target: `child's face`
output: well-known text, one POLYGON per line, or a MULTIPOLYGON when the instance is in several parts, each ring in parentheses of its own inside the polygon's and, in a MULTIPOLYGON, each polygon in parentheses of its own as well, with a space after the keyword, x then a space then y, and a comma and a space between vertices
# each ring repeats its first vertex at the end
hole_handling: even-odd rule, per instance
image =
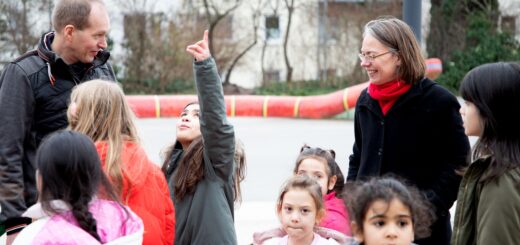
POLYGON ((469 136, 479 136, 481 135, 483 130, 482 129, 480 115, 476 106, 472 103, 468 101, 464 101, 459 111, 462 117, 463 121, 463 125, 465 130, 465 134, 469 136))
POLYGON ((398 199, 394 199, 389 203, 382 200, 378 200, 372 203, 365 216, 363 223, 363 230, 362 234, 356 233, 356 238, 360 241, 364 241, 364 245, 394 244, 392 245, 410 245, 414 239, 414 235, 412 217, 409 208, 406 206, 398 199))
POLYGON ((197 137, 201 135, 199 118, 200 106, 197 104, 191 104, 185 108, 181 114, 179 119, 176 124, 177 133, 176 134, 177 140, 183 144, 187 143, 188 145, 197 137))
POLYGON ((315 203, 311 195, 307 190, 301 189, 291 189, 284 195, 281 207, 278 208, 278 215, 283 228, 287 233, 290 240, 303 240, 310 239, 312 242, 313 236, 313 228, 318 221, 316 220, 317 212, 315 203))
POLYGON ((323 160, 319 160, 315 158, 307 158, 302 161, 299 165, 297 175, 306 175, 310 177, 315 179, 319 184, 321 188, 322 195, 327 195, 328 190, 332 190, 336 182, 336 175, 329 179, 327 172, 327 163, 323 160))

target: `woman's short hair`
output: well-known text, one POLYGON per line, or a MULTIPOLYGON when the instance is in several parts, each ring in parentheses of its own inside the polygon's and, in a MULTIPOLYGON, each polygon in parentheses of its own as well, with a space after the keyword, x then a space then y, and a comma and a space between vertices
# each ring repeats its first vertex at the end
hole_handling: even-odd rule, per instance
POLYGON ((410 27, 404 22, 392 16, 383 16, 369 22, 365 25, 363 36, 370 35, 389 48, 397 55, 401 61, 401 64, 397 71, 398 77, 408 83, 415 83, 425 76, 426 65, 419 45, 410 27))

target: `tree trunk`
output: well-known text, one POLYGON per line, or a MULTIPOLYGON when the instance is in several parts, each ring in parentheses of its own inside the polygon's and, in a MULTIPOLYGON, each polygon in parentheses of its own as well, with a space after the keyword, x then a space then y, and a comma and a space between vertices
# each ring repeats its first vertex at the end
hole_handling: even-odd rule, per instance
POLYGON ((286 6, 288 10, 288 18, 285 35, 283 49, 284 47, 284 57, 287 71, 286 72, 286 80, 287 84, 292 82, 292 78, 293 68, 290 63, 288 55, 288 43, 291 24, 293 11, 294 11, 294 0, 285 0, 286 6), (290 1, 290 5, 289 3, 288 1, 290 1))

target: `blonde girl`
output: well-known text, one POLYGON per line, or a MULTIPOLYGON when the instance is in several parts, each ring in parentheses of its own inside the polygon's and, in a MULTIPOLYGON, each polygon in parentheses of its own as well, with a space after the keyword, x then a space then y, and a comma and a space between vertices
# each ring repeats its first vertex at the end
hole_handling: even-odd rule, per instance
POLYGON ((277 201, 276 210, 277 214, 282 226, 282 228, 287 235, 281 238, 277 237, 263 241, 259 244, 280 244, 278 245, 293 244, 315 245, 324 244, 338 244, 334 239, 326 239, 314 232, 315 227, 317 226, 325 214, 325 209, 321 192, 321 188, 314 178, 304 175, 302 176, 295 176, 288 180, 282 188, 277 201))
POLYGON ((123 92, 118 84, 100 80, 95 80, 81 84, 74 89, 71 96, 71 104, 68 111, 69 124, 71 129, 85 134, 95 142, 96 148, 101 159, 103 169, 108 176, 116 191, 124 203, 130 207, 143 221, 145 230, 143 244, 173 244, 175 220, 173 204, 169 197, 169 192, 165 178, 160 169, 149 160, 139 142, 134 120, 134 116, 127 103, 123 92))

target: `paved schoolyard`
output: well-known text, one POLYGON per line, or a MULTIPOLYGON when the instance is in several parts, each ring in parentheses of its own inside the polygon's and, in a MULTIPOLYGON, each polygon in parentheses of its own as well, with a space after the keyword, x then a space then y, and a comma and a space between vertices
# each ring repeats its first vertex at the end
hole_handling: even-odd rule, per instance
MULTIPOLYGON (((251 242, 253 232, 275 227, 279 224, 275 212, 275 203, 279 189, 284 180, 292 174, 292 169, 301 146, 306 143, 312 146, 318 146, 328 149, 335 149, 337 156, 337 160, 345 174, 348 168, 347 161, 353 142, 353 122, 348 120, 318 120, 271 118, 253 118, 239 117, 230 119, 231 123, 235 126, 236 136, 244 142, 247 160, 247 176, 243 184, 243 203, 236 208, 235 219, 238 240, 238 244, 247 244, 251 242)), ((170 119, 138 119, 138 129, 140 133, 142 142, 151 159, 155 162, 161 162, 160 151, 175 139, 175 117, 170 119)))
MULTIPOLYGON (((336 158, 345 175, 347 174, 348 160, 354 139, 353 128, 353 122, 349 120, 317 120, 274 118, 230 118, 231 123, 235 126, 236 136, 243 141, 245 147, 247 160, 247 176, 243 184, 243 201, 235 210, 235 223, 239 245, 252 243, 252 236, 253 232, 275 227, 279 224, 275 212, 275 203, 280 186, 286 178, 291 175, 295 160, 299 152, 300 147, 305 143, 336 151, 336 158)), ((175 140, 175 123, 178 118, 169 118, 165 119, 142 119, 136 120, 142 143, 150 158, 159 165, 161 161, 160 154, 164 148, 175 140)), ((0 244, 5 244, 4 238, 0 238, 0 244)), ((472 143, 476 140, 472 138, 472 143)))

